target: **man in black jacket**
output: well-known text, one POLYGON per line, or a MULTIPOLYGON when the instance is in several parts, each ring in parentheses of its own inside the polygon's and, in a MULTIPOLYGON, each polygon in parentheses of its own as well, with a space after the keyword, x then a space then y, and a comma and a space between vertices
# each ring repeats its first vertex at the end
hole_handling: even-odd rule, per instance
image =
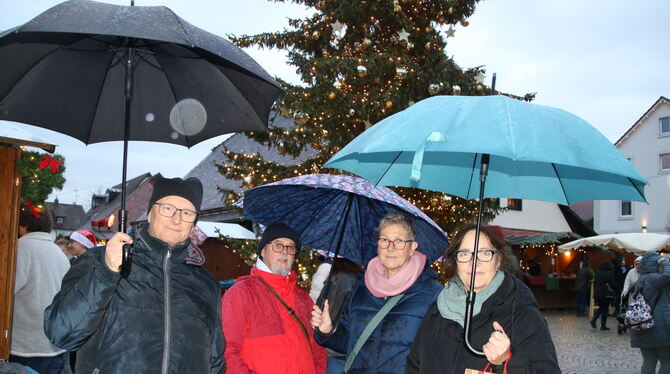
POLYGON ((189 246, 189 235, 195 224, 202 199, 202 184, 195 177, 184 180, 178 178, 166 179, 158 175, 153 182, 153 192, 148 205, 148 225, 141 225, 129 235, 118 233, 109 240, 106 246, 89 250, 65 276, 61 289, 45 312, 44 329, 51 341, 58 347, 78 351, 76 369, 77 373, 223 373, 226 368, 223 360, 224 340, 221 326, 220 291, 214 278, 207 270, 200 268, 205 259, 193 246, 189 246), (134 248, 132 269, 127 279, 120 276, 122 245, 132 243, 134 248))

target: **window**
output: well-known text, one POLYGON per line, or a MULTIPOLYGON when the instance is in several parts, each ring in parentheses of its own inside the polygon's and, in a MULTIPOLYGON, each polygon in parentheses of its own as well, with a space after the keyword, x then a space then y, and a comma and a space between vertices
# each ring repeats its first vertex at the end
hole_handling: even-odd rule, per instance
POLYGON ((632 216, 632 205, 631 201, 621 201, 620 204, 620 216, 623 217, 628 217, 632 216))
POLYGON ((660 157, 660 170, 663 171, 670 171, 670 153, 665 153, 667 154, 661 154, 660 157))
POLYGON ((660 134, 663 135, 670 135, 670 117, 664 117, 659 119, 660 130, 660 134))
POLYGON ((63 223, 64 221, 64 217, 57 217, 57 223, 63 223))
POLYGON ((522 200, 520 199, 515 199, 509 198, 511 199, 507 199, 507 208, 510 210, 522 211, 522 200))

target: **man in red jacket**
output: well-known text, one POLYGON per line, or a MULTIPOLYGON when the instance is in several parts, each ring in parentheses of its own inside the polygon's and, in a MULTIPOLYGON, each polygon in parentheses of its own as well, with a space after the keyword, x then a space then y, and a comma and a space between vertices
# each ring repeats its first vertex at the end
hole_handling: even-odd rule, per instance
POLYGON ((259 258, 250 275, 238 278, 235 284, 222 297, 222 326, 226 342, 225 359, 227 363, 227 373, 292 374, 317 374, 325 373, 327 356, 324 348, 315 343, 310 325, 310 320, 313 303, 307 293, 297 286, 297 274, 290 269, 300 250, 300 240, 294 230, 281 222, 267 226, 259 243, 259 258))

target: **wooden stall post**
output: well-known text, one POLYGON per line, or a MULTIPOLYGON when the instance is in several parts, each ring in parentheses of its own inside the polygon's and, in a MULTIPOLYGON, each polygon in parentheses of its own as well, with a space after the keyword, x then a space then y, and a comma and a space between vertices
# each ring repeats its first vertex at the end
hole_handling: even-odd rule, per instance
POLYGON ((20 195, 20 177, 15 166, 17 161, 21 156, 22 152, 19 148, 0 146, 0 168, 0 359, 9 359, 13 307, 16 248, 18 233, 18 207, 20 195))

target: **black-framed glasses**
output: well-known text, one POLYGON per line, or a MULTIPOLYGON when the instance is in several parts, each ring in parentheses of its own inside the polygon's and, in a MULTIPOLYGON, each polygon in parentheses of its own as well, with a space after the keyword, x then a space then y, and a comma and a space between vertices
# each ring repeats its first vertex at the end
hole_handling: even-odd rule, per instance
MULTIPOLYGON (((488 262, 492 261, 493 257, 497 252, 496 250, 486 249, 478 250, 477 257, 478 261, 483 262, 488 262)), ((474 251, 468 251, 462 250, 464 251, 457 251, 455 256, 457 261, 462 263, 466 263, 471 261, 473 257, 474 251)))
POLYGON ((280 242, 276 241, 270 243, 273 251, 276 253, 282 253, 286 248, 286 252, 290 255, 295 255, 297 252, 297 246, 293 244, 284 244, 280 242))
POLYGON ((388 249, 392 242, 395 249, 401 250, 406 248, 408 242, 409 243, 414 242, 414 240, 401 240, 403 239, 390 240, 386 238, 378 238, 377 243, 380 249, 388 249))
POLYGON ((189 223, 193 223, 197 219, 198 213, 194 211, 186 209, 179 209, 172 205, 167 203, 154 203, 159 206, 158 210, 159 214, 167 218, 172 218, 178 211, 180 214, 180 219, 184 222, 189 223))

